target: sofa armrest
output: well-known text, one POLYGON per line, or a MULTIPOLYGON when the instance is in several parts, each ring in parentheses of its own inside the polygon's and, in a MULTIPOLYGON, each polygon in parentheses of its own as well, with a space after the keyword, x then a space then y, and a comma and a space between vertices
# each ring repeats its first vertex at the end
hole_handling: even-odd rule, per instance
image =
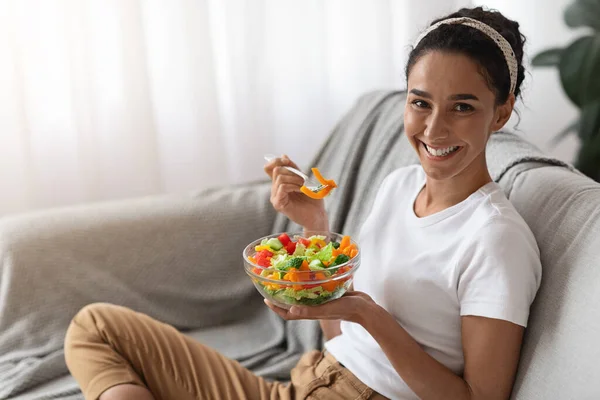
POLYGON ((108 302, 125 305, 183 329, 220 324, 239 317, 236 305, 261 299, 243 270, 242 250, 252 240, 271 233, 276 213, 269 203, 270 185, 266 182, 235 187, 209 190, 193 196, 176 196, 154 197, 32 213, 0 219, 0 355, 0 370, 6 371, 7 364, 14 363, 11 375, 25 357, 32 360, 62 348, 65 331, 71 319, 80 308, 92 302, 108 302))

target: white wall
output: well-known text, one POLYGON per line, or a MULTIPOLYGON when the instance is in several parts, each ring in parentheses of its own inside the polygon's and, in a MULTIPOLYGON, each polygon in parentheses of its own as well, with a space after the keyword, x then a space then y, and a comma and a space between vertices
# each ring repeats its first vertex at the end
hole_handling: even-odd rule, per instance
MULTIPOLYGON (((463 7, 484 4, 519 21, 528 40, 527 53, 531 56, 542 49, 568 43, 577 35, 562 23, 563 10, 571 0, 363 0, 253 0, 93 1, 0 0, 0 181, 3 185, 0 215, 32 209, 164 193, 176 193, 263 178, 263 153, 287 153, 305 169, 329 132, 362 93, 378 89, 405 88, 404 67, 410 45, 431 20, 463 7)), ((566 98, 555 70, 533 70, 526 78, 519 131, 543 150, 567 161, 573 160, 578 144, 574 137, 551 150, 548 141, 578 114, 566 98)))

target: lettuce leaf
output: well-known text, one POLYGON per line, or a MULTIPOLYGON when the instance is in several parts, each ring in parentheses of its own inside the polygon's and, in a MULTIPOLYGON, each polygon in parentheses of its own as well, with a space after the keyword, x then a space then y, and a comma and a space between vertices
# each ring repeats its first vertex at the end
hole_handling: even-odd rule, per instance
POLYGON ((271 262, 272 267, 281 270, 285 270, 289 259, 289 255, 287 253, 285 254, 277 254, 272 257, 271 262))
POLYGON ((329 243, 328 245, 324 247, 316 254, 316 258, 321 261, 323 262, 328 261, 332 258, 332 253, 334 249, 333 243, 329 243))
POLYGON ((294 257, 301 256, 299 257, 305 256, 306 248, 302 243, 297 243, 296 248, 293 254, 294 257))

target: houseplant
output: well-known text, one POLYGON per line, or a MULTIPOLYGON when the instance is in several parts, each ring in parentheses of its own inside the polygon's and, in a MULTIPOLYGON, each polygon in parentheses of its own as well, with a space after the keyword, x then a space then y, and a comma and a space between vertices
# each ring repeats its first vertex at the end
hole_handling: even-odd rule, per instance
POLYGON ((563 130, 555 139, 556 142, 569 134, 576 133, 582 142, 576 161, 576 167, 582 172, 596 181, 600 181, 600 0, 576 0, 565 9, 564 18, 566 25, 573 28, 586 27, 592 29, 583 36, 578 38, 565 48, 553 48, 543 51, 535 56, 532 61, 533 67, 557 67, 559 71, 561 84, 568 97, 580 110, 579 118, 563 130))

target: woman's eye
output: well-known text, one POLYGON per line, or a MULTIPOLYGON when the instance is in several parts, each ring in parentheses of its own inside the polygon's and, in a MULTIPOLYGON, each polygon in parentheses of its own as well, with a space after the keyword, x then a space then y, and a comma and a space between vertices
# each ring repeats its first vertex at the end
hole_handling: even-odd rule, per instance
POLYGON ((411 103, 419 108, 425 108, 429 107, 428 103, 424 102, 426 101, 418 100, 416 100, 411 103))
POLYGON ((470 105, 465 103, 459 103, 455 105, 454 110, 460 112, 469 112, 474 110, 473 106, 470 105))

